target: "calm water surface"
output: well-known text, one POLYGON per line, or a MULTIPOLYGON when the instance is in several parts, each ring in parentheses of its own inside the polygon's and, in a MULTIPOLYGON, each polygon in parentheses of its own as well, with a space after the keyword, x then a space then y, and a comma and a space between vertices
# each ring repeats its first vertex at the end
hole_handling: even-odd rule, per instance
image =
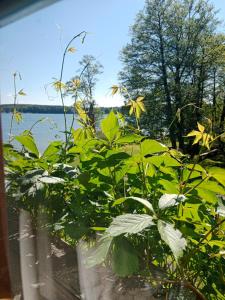
MULTIPOLYGON (((21 133, 25 130, 29 130, 36 121, 41 120, 41 122, 35 125, 32 131, 34 136, 40 152, 42 152, 47 147, 48 143, 54 140, 64 139, 64 133, 62 132, 64 129, 64 121, 63 114, 40 114, 24 113, 22 122, 18 124, 14 121, 13 124, 13 129, 12 131, 13 135, 17 135, 21 133)), ((1 115, 2 121, 3 141, 6 142, 9 140, 10 125, 11 117, 11 113, 2 113, 1 115)), ((72 114, 67 114, 67 120, 69 127, 72 121, 72 114)), ((74 126, 73 126, 76 130, 79 126, 75 119, 74 126)))

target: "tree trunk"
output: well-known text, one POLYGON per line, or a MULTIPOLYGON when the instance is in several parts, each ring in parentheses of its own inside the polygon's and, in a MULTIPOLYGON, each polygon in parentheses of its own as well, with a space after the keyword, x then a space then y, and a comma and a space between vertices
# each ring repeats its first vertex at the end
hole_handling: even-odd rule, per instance
MULTIPOLYGON (((203 102, 204 86, 204 77, 203 79, 204 69, 203 64, 201 64, 199 72, 199 75, 197 83, 196 99, 195 103, 197 107, 196 112, 196 123, 201 121, 201 115, 200 110, 202 106, 203 102)), ((195 123, 194 126, 196 125, 195 123)))
POLYGON ((215 130, 216 120, 216 68, 214 68, 213 71, 213 104, 212 119, 212 126, 213 130, 215 130))
POLYGON ((182 102, 181 87, 180 77, 179 72, 180 74, 180 70, 179 66, 176 67, 175 86, 175 96, 176 110, 180 109, 180 118, 181 119, 177 120, 177 133, 179 145, 179 149, 184 150, 184 123, 182 111, 181 109, 183 104, 182 102))
POLYGON ((223 106, 222 113, 220 119, 220 127, 219 125, 220 129, 221 134, 224 130, 225 118, 225 96, 224 94, 223 102, 223 106))
POLYGON ((164 42, 163 38, 162 31, 160 16, 159 17, 159 32, 160 46, 161 66, 162 76, 164 89, 165 95, 165 100, 167 105, 166 114, 168 124, 169 128, 169 134, 172 146, 172 147, 176 149, 176 141, 175 128, 173 120, 173 112, 172 108, 170 92, 168 84, 168 78, 165 60, 164 42))

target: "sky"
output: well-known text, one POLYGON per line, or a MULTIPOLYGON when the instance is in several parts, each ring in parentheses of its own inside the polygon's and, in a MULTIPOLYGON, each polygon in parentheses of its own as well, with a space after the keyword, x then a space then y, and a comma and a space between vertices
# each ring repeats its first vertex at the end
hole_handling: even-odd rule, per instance
MULTIPOLYGON (((13 73, 17 71, 21 74, 21 81, 18 77, 17 84, 17 90, 23 89, 27 95, 18 97, 18 103, 32 104, 61 105, 61 100, 51 85, 55 78, 59 78, 63 52, 66 45, 73 36, 84 30, 88 32, 84 43, 82 44, 80 38, 71 45, 76 48, 76 52, 67 54, 64 68, 63 81, 69 80, 72 76, 76 75, 79 68, 78 63, 82 56, 88 54, 95 56, 98 61, 104 66, 104 72, 99 76, 99 80, 96 86, 95 95, 96 102, 100 106, 115 106, 123 104, 123 99, 118 95, 112 97, 110 91, 111 86, 118 83, 118 72, 122 69, 122 65, 119 59, 120 51, 130 39, 129 31, 129 27, 134 23, 136 14, 144 7, 145 0, 62 0, 50 6, 22 19, 8 25, 0 29, 0 89, 1 103, 13 103, 13 73)), ((225 0, 213 0, 211 1, 219 11, 219 17, 225 20, 225 0)), ((66 105, 72 105, 72 98, 66 98, 66 105)))

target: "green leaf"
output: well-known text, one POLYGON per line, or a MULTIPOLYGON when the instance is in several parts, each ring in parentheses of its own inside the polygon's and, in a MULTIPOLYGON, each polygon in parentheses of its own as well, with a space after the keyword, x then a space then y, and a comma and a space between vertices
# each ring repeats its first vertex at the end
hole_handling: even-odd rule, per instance
POLYGON ((112 254, 112 269, 115 274, 122 277, 128 276, 133 274, 138 271, 139 267, 139 262, 137 254, 134 248, 125 237, 122 238, 116 238, 114 241, 114 246, 112 254))
POLYGON ((152 204, 147 200, 142 198, 131 196, 126 198, 127 199, 132 199, 139 202, 149 209, 150 211, 154 213, 154 210, 152 204))
POLYGON ((42 153, 42 158, 49 158, 49 157, 54 155, 58 153, 59 151, 59 146, 60 146, 63 144, 59 141, 53 141, 55 142, 51 142, 45 150, 43 154, 42 153))
POLYGON ((217 167, 212 167, 208 169, 208 171, 209 175, 216 179, 216 180, 224 186, 225 186, 225 169, 224 169, 217 167))
POLYGON ((21 135, 15 137, 15 138, 19 143, 23 145, 25 149, 26 149, 31 153, 35 155, 37 157, 39 157, 39 152, 33 137, 30 135, 23 134, 21 135))
POLYGON ((103 132, 107 139, 111 142, 115 139, 119 132, 119 123, 117 118, 114 112, 112 110, 107 117, 103 120, 102 119, 101 126, 102 132, 103 132))
POLYGON ((171 194, 165 194, 161 196, 159 200, 159 208, 162 210, 169 207, 174 206, 185 200, 187 198, 183 195, 171 194))
POLYGON ((175 258, 177 259, 183 255, 183 252, 187 245, 187 244, 186 240, 182 237, 182 233, 177 229, 174 228, 174 225, 167 223, 161 220, 158 220, 158 228, 160 235, 162 239, 170 248, 173 253, 175 258))
POLYGON ((163 159, 163 162, 164 166, 169 167, 176 167, 181 165, 181 164, 178 160, 171 157, 168 153, 165 153, 161 155, 163 159))
POLYGON ((202 187, 197 187, 196 190, 198 194, 199 197, 203 200, 207 202, 212 204, 216 204, 218 199, 217 198, 216 193, 212 191, 205 189, 200 188, 202 187))
POLYGON ((215 240, 211 240, 206 243, 212 247, 215 246, 222 248, 225 248, 225 241, 215 240))
POLYGON ((168 154, 166 153, 162 155, 157 155, 149 157, 147 159, 148 162, 151 163, 157 167, 163 166, 168 167, 174 167, 182 165, 175 159, 173 158, 168 154))
POLYGON ((135 143, 141 141, 143 138, 144 137, 136 134, 129 134, 124 136, 116 140, 116 143, 121 144, 135 143))
POLYGON ((165 152, 168 151, 168 148, 164 145, 154 140, 146 139, 141 143, 142 155, 144 156, 150 154, 161 152, 165 152))
POLYGON ((165 179, 160 179, 158 182, 159 184, 163 186, 163 193, 174 194, 178 194, 179 192, 179 188, 178 183, 174 181, 170 181, 165 179))
POLYGON ((86 263, 88 267, 92 267, 99 264, 103 263, 107 257, 113 239, 114 238, 108 235, 102 235, 104 236, 100 239, 98 244, 97 245, 97 246, 92 253, 88 258, 86 261, 86 263))
POLYGON ((202 181, 200 180, 196 180, 191 183, 188 185, 193 187, 197 185, 199 186, 197 188, 198 190, 198 188, 203 189, 207 191, 211 191, 218 194, 224 195, 225 193, 225 189, 215 181, 209 180, 202 181), (202 184, 198 185, 200 183, 202 184))
POLYGON ((113 207, 119 205, 125 201, 126 199, 127 198, 124 197, 120 198, 114 201, 114 202, 112 206, 113 207))
POLYGON ((151 216, 144 214, 125 214, 119 216, 115 218, 106 232, 111 236, 115 237, 120 235, 123 234, 134 234, 138 233, 142 231, 146 228, 150 226, 155 225, 151 216))
POLYGON ((199 212, 199 208, 201 204, 185 203, 184 205, 179 208, 179 213, 177 219, 180 220, 193 224, 196 223, 201 223, 202 221, 198 213, 199 212))

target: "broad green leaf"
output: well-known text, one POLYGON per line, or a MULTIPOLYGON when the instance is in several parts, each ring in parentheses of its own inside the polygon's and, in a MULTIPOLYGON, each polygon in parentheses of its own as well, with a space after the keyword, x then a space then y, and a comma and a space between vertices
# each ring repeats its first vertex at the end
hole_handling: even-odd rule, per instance
POLYGON ((163 189, 162 188, 163 192, 163 193, 172 194, 178 194, 179 192, 179 186, 177 182, 175 181, 170 181, 165 179, 161 179, 157 182, 161 185, 162 185, 163 189))
POLYGON ((47 158, 56 154, 59 152, 59 148, 58 147, 62 145, 62 143, 58 141, 53 141, 55 142, 51 142, 45 150, 43 154, 42 153, 42 158, 47 158))
POLYGON ((149 209, 151 212, 155 212, 154 211, 152 204, 147 200, 142 198, 131 196, 126 198, 127 199, 132 199, 139 202, 149 209))
POLYGON ((174 206, 185 200, 187 198, 183 195, 171 194, 165 194, 161 196, 159 200, 159 204, 158 204, 160 209, 162 210, 169 207, 174 206))
POLYGON ((25 149, 26 149, 31 153, 35 155, 37 157, 39 157, 39 152, 35 142, 32 136, 31 135, 27 135, 24 134, 20 135, 15 137, 15 138, 19 143, 23 145, 25 149))
POLYGON ((149 139, 145 139, 141 144, 142 154, 144 156, 150 154, 161 152, 165 152, 168 151, 168 148, 164 145, 154 140, 149 139))
POLYGON ((92 253, 88 258, 86 261, 86 263, 88 267, 92 267, 99 264, 103 263, 107 257, 113 239, 114 238, 108 235, 102 235, 104 236, 100 239, 98 244, 97 245, 97 246, 92 253))
POLYGON ((141 141, 143 138, 144 137, 136 134, 129 134, 124 136, 116 140, 116 143, 120 144, 135 143, 141 141))
POLYGON ((174 228, 174 225, 167 223, 161 220, 158 220, 158 230, 162 239, 170 248, 176 259, 177 259, 183 255, 183 251, 184 251, 187 245, 187 244, 186 240, 182 237, 182 233, 179 230, 174 228))
POLYGON ((173 158, 168 154, 166 153, 162 155, 157 155, 149 157, 147 159, 148 162, 151 163, 157 167, 160 167, 162 165, 166 167, 174 167, 182 165, 175 159, 173 158))
POLYGON ((198 189, 199 188, 206 190, 211 191, 215 193, 222 194, 220 195, 225 195, 225 189, 215 181, 210 180, 206 180, 202 182, 200 181, 202 180, 196 180, 191 183, 189 183, 189 186, 195 187, 194 186, 198 185, 198 189), (201 183, 199 186, 198 184, 201 182, 201 183))
POLYGON ((199 212, 199 208, 201 204, 195 204, 185 203, 184 205, 179 207, 179 211, 177 219, 183 221, 193 224, 197 222, 197 223, 201 223, 202 221, 198 213, 199 212))
POLYGON ((217 194, 225 195, 225 191, 223 187, 216 182, 211 180, 208 180, 201 182, 201 180, 194 180, 194 181, 188 184, 188 186, 192 187, 196 187, 195 189, 197 192, 200 198, 206 201, 206 202, 214 204, 217 203, 217 194))
POLYGON ((42 183, 53 184, 64 183, 64 179, 56 177, 50 176, 44 176, 40 178, 39 177, 39 181, 44 182, 42 183))
POLYGON ((206 172, 206 171, 201 165, 197 164, 193 165, 195 164, 188 164, 187 167, 189 170, 193 170, 192 169, 196 171, 202 172, 206 172))
POLYGON ((216 180, 224 186, 225 186, 225 169, 224 169, 217 167, 212 167, 208 169, 208 171, 209 175, 216 179, 216 180))
POLYGON ((106 232, 111 236, 115 237, 120 235, 123 234, 134 234, 138 233, 142 231, 146 228, 150 226, 155 225, 151 216, 144 214, 125 214, 119 216, 115 218, 106 232))
POLYGON ((119 132, 119 123, 117 118, 114 112, 112 110, 107 117, 103 120, 102 119, 101 126, 102 132, 103 132, 107 139, 111 142, 115 139, 119 132))
POLYGON ((112 269, 115 274, 122 277, 128 276, 133 274, 138 271, 139 267, 139 262, 137 254, 134 248, 125 237, 122 238, 116 238, 114 241, 114 245, 112 255, 112 269))
POLYGON ((162 153, 163 162, 166 167, 176 167, 181 165, 181 164, 178 160, 171 157, 168 153, 164 153, 163 155, 162 153))
POLYGON ((193 169, 193 171, 186 169, 184 169, 183 172, 183 181, 186 181, 187 179, 189 180, 194 178, 198 178, 200 177, 201 179, 202 175, 199 171, 194 171, 193 169))
POLYGON ((196 190, 198 194, 199 197, 205 201, 212 204, 216 204, 218 200, 215 192, 205 189, 200 188, 202 187, 197 187, 196 190))

